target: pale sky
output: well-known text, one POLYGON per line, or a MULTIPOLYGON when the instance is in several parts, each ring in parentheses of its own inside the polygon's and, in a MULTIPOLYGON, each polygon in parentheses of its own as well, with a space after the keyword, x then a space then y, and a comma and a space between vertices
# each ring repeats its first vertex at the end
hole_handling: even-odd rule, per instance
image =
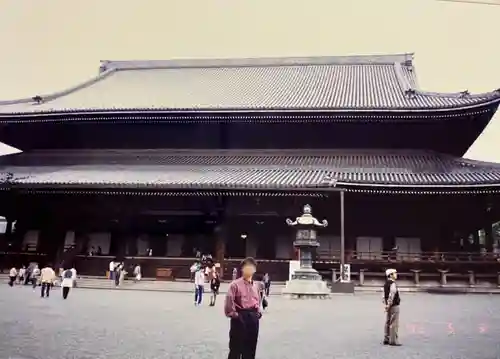
MULTIPOLYGON (((194 1, 184 0, 92 0, 78 1, 58 0, 42 1, 20 0, 0 0, 0 44, 2 50, 0 58, 0 99, 12 99, 60 90, 97 75, 100 60, 199 58, 373 54, 415 52, 415 63, 420 85, 424 90, 450 92, 466 90, 473 92, 485 92, 500 88, 500 49, 499 40, 500 6, 494 6, 419 0, 201 0, 194 1)), ((500 115, 497 115, 465 156, 473 159, 500 162, 500 115)), ((5 153, 6 149, 0 148, 0 153, 5 153)))

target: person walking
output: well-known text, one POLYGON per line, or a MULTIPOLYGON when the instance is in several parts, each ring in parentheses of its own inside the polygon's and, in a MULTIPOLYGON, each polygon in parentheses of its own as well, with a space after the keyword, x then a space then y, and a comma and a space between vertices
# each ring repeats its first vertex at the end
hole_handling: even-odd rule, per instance
POLYGON ((268 303, 265 292, 266 288, 265 286, 264 277, 263 280, 259 282, 255 283, 257 289, 259 293, 260 304, 262 309, 265 310, 267 309, 268 305, 268 303))
POLYGON ((50 290, 53 283, 56 278, 56 275, 50 264, 46 265, 41 271, 40 277, 41 285, 41 296, 42 298, 46 297, 48 298, 50 294, 50 290))
POLYGON ((114 274, 113 275, 116 288, 117 287, 120 285, 120 280, 121 272, 123 268, 121 263, 120 263, 115 266, 114 274))
POLYGON ((38 264, 35 264, 32 271, 31 276, 30 278, 33 289, 34 292, 35 290, 37 285, 41 274, 38 264))
POLYGON ((115 270, 116 268, 116 264, 114 260, 111 260, 108 267, 109 271, 109 279, 113 281, 115 280, 114 275, 115 270))
POLYGON ((18 283, 22 285, 24 282, 26 274, 26 269, 24 265, 19 269, 18 278, 18 283))
POLYGON ((72 286, 73 284, 73 288, 76 288, 77 286, 77 272, 73 265, 71 269, 73 281, 72 286))
POLYGON ((260 308, 260 301, 258 289, 252 280, 255 273, 257 264, 253 258, 247 258, 241 262, 242 276, 231 283, 226 296, 224 308, 225 314, 230 320, 229 343, 229 352, 228 359, 255 359, 256 349, 259 331, 259 321, 262 315, 260 308))
POLYGON ((400 298, 399 291, 396 284, 397 274, 396 269, 387 269, 385 273, 387 278, 383 288, 383 297, 384 309, 386 313, 386 317, 384 331, 384 337, 383 344, 393 346, 401 346, 398 340, 399 319, 400 307, 400 298))
POLYGON ((13 287, 15 282, 16 282, 17 277, 18 273, 16 268, 14 267, 12 267, 9 272, 9 280, 8 285, 11 287, 13 287))
POLYGON ((125 264, 122 262, 120 271, 119 280, 119 286, 123 286, 125 278, 125 277, 128 273, 125 268, 125 264))
POLYGON ((140 282, 142 277, 141 272, 141 268, 139 264, 138 263, 135 267, 133 272, 134 276, 134 281, 136 282, 140 282))
POLYGON ((201 265, 195 273, 194 279, 195 289, 195 297, 194 302, 195 306, 197 305, 201 305, 204 291, 205 279, 205 274, 203 268, 202 269, 201 265))
POLYGON ((218 272, 215 269, 211 274, 210 286, 212 293, 210 300, 210 306, 215 306, 216 300, 217 294, 218 296, 220 285, 220 280, 218 272))
POLYGON ((27 268, 25 274, 24 283, 22 284, 27 285, 31 283, 31 278, 34 266, 34 264, 32 263, 30 263, 27 268))
POLYGON ((267 298, 270 294, 270 288, 271 282, 270 277, 268 273, 265 273, 264 278, 263 276, 264 292, 264 293, 267 298))
POLYGON ((67 299, 69 293, 71 288, 73 288, 74 284, 74 282, 76 279, 76 270, 73 268, 69 269, 66 269, 64 272, 63 270, 61 286, 62 288, 62 295, 63 299, 67 299))

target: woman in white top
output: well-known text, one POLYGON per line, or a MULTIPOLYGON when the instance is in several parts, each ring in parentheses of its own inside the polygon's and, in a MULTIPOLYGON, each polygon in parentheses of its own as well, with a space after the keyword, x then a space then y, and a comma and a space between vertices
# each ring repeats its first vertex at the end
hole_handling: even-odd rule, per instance
POLYGON ((76 279, 76 270, 73 268, 69 269, 66 269, 62 274, 62 283, 61 281, 62 293, 63 299, 67 299, 70 289, 74 286, 74 282, 76 279))
POLYGON ((26 273, 26 269, 23 265, 19 270, 18 276, 19 282, 19 284, 24 284, 25 277, 26 273))
POLYGON ((138 282, 140 281, 142 276, 141 273, 141 268, 139 264, 137 264, 134 269, 134 271, 135 281, 138 282))
POLYGON ((124 263, 123 262, 120 266, 119 277, 119 286, 122 286, 125 278, 125 276, 127 273, 125 269, 124 263))

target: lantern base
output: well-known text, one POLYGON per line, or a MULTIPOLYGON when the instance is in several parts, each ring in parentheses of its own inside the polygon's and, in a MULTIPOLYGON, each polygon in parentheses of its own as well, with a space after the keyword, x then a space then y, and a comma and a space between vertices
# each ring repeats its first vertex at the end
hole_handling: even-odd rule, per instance
POLYGON ((297 279, 313 281, 322 281, 322 277, 321 276, 315 269, 311 268, 302 268, 295 270, 292 275, 292 280, 297 280, 297 279))
POLYGON ((286 285, 282 292, 283 296, 288 298, 299 299, 309 299, 313 298, 321 299, 330 298, 330 290, 327 285, 327 283, 323 281, 317 272, 316 273, 320 279, 304 279, 299 276, 295 276, 299 273, 295 272, 294 279, 286 282, 286 285))

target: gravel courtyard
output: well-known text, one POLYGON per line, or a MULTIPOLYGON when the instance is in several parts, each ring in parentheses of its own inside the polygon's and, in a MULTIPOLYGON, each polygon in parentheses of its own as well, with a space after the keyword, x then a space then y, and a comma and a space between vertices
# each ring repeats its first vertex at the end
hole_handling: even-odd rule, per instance
MULTIPOLYGON (((51 298, 42 299, 28 287, 10 288, 6 284, 0 288, 0 359, 56 359, 61 358, 94 359, 219 358, 227 357, 227 338, 228 322, 222 314, 222 301, 213 309, 205 300, 204 307, 194 307, 190 294, 178 293, 74 289, 66 302, 62 300, 58 289, 53 291, 51 298)), ((378 294, 358 294, 354 296, 337 296, 330 300, 310 301, 287 300, 280 297, 271 297, 269 310, 262 319, 257 357, 261 359, 368 358, 388 359, 393 358, 437 358, 492 359, 500 357, 500 296, 474 295, 402 294, 400 339, 404 347, 386 347, 381 345, 383 321, 383 311, 378 294)))

